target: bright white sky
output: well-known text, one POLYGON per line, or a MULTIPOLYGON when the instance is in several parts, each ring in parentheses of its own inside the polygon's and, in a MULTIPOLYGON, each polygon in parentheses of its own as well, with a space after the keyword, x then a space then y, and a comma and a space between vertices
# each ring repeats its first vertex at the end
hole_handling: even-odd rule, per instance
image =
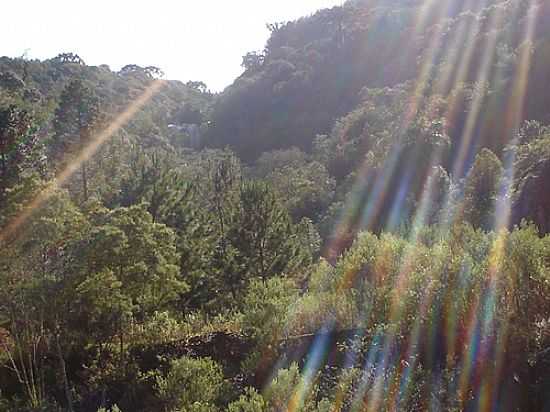
POLYGON ((90 65, 108 64, 115 71, 127 64, 154 65, 163 69, 169 79, 190 80, 202 80, 213 90, 220 91, 241 73, 241 58, 247 51, 262 50, 268 36, 267 23, 291 20, 310 14, 321 8, 342 4, 342 0, 158 0, 148 2, 139 0, 1 0, 3 21, 0 25, 0 55, 16 57, 26 53, 27 57, 44 59, 53 57, 62 52, 76 52, 90 65))

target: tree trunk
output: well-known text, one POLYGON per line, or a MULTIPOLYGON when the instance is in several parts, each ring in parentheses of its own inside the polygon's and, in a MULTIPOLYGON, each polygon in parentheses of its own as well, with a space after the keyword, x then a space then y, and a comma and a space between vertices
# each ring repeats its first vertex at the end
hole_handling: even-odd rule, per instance
POLYGON ((88 181, 87 176, 86 161, 83 161, 82 164, 81 169, 82 177, 83 193, 84 201, 88 201, 88 181))
POLYGON ((6 160, 5 153, 2 153, 1 158, 1 160, 2 174, 5 175, 7 170, 6 163, 7 163, 6 160))
POLYGON ((72 397, 70 389, 66 370, 66 366, 61 347, 59 341, 59 335, 56 334, 55 340, 60 369, 62 377, 64 389, 67 405, 67 410, 70 412, 74 412, 73 405, 72 397))

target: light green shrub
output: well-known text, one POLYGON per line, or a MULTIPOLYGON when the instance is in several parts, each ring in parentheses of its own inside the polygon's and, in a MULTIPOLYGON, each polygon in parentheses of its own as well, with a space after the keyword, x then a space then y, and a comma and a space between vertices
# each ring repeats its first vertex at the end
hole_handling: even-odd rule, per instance
POLYGON ((183 357, 172 362, 168 374, 164 377, 160 376, 156 378, 157 393, 164 406, 166 411, 205 412, 217 411, 217 402, 221 394, 224 382, 222 369, 220 365, 208 358, 195 359, 187 357, 183 357))
POLYGON ((233 402, 228 405, 228 412, 264 412, 268 411, 268 407, 267 403, 263 397, 256 390, 252 388, 247 388, 244 394, 240 396, 237 400, 233 402))

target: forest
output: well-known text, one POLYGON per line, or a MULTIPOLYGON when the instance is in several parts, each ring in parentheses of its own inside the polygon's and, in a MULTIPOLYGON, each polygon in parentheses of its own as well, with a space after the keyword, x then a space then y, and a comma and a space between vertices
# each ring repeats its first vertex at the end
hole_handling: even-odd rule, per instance
POLYGON ((0 57, 0 412, 207 412, 550 411, 550 3, 544 0, 352 0, 294 21, 270 23, 266 48, 243 56, 243 73, 222 92, 212 92, 204 82, 166 80, 161 68, 130 64, 119 70, 85 64, 84 57, 68 51, 46 60, 0 57))

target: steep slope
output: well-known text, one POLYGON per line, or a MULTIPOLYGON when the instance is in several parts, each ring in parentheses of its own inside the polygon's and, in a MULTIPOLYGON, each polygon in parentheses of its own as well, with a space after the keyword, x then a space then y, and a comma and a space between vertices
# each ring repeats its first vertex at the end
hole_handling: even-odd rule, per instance
MULTIPOLYGON (((349 1, 344 6, 320 11, 313 15, 293 22, 270 25, 271 35, 263 52, 248 54, 242 62, 246 72, 221 94, 214 107, 210 143, 216 146, 230 145, 245 159, 252 160, 263 151, 293 146, 310 149, 316 134, 329 132, 336 119, 354 109, 361 100, 361 89, 394 86, 409 80, 416 84, 412 92, 424 95, 441 94, 447 98, 454 89, 472 83, 483 85, 494 98, 490 109, 485 104, 487 125, 476 125, 476 130, 487 135, 486 127, 499 126, 498 122, 507 108, 498 106, 514 93, 514 80, 522 69, 522 45, 532 48, 532 61, 528 70, 527 110, 521 116, 526 119, 548 119, 547 95, 538 88, 547 82, 548 72, 549 6, 541 1, 534 16, 528 14, 530 2, 520 0, 472 2, 452 1, 432 2, 402 1, 349 1)), ((464 121, 459 119, 451 133, 459 135, 464 121)), ((495 135, 489 144, 498 145, 495 135)))

